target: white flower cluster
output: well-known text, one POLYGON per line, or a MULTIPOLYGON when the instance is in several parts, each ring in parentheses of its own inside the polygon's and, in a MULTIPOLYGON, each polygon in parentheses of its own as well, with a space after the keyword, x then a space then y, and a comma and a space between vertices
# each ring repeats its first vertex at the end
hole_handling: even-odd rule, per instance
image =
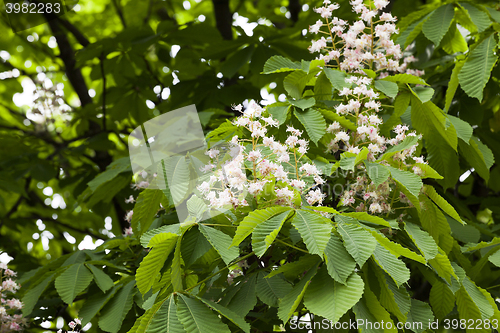
POLYGON ((423 71, 408 69, 408 64, 416 59, 412 56, 404 57, 401 48, 391 40, 391 36, 398 33, 395 23, 397 18, 388 13, 383 13, 379 15, 379 11, 388 6, 389 0, 375 0, 367 7, 362 0, 354 0, 350 2, 353 12, 359 14, 359 20, 350 25, 348 22, 333 16, 333 12, 339 8, 339 4, 332 4, 330 0, 325 0, 323 7, 313 9, 327 22, 319 20, 309 28, 310 32, 316 34, 321 33, 327 36, 314 40, 309 48, 310 52, 320 52, 319 59, 324 59, 326 64, 335 61, 333 66, 347 72, 362 73, 364 69, 371 69, 379 73, 380 77, 387 76, 388 72, 380 72, 384 70, 401 73, 407 73, 419 76, 423 74, 423 71), (327 31, 320 30, 327 26, 327 31))
POLYGON ((17 273, 9 269, 5 263, 0 263, 0 283, 1 281, 0 290, 0 333, 20 331, 26 326, 27 321, 18 312, 23 308, 23 304, 19 299, 11 298, 10 294, 15 294, 20 287, 12 278, 16 277, 17 273))
POLYGON ((57 333, 78 333, 81 331, 74 329, 79 325, 81 325, 81 321, 79 318, 75 318, 74 320, 69 322, 68 325, 70 327, 71 331, 64 331, 61 329, 58 330, 57 333))
MULTIPOLYGON (((240 104, 233 108, 243 113, 234 122, 235 126, 244 127, 249 131, 251 139, 240 139, 236 136, 230 141, 239 148, 236 156, 219 170, 215 170, 218 161, 206 165, 202 170, 214 172, 209 179, 197 187, 205 199, 209 201, 212 208, 219 208, 231 205, 235 207, 248 205, 244 194, 248 193, 254 196, 261 194, 274 196, 270 204, 293 206, 295 200, 305 193, 305 198, 310 205, 322 203, 324 196, 318 189, 310 190, 315 186, 323 183, 320 170, 305 157, 309 142, 301 137, 303 132, 290 126, 286 130, 289 134, 284 144, 271 137, 266 136, 269 127, 277 127, 279 123, 270 116, 264 117, 265 110, 256 103, 252 101, 245 111, 240 104), (269 190, 273 193, 265 193, 265 184, 275 181, 275 186, 269 190)), ((208 150, 207 155, 214 160, 218 159, 219 152, 215 150, 208 150)))

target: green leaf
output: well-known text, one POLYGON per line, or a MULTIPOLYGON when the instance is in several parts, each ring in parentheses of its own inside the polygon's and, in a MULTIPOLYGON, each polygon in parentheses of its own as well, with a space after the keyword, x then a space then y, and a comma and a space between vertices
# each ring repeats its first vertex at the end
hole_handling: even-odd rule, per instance
POLYGON ((441 44, 443 49, 449 54, 459 53, 464 53, 468 51, 467 43, 464 38, 460 32, 457 28, 456 23, 452 23, 449 30, 444 37, 441 44))
POLYGON ((411 90, 415 96, 419 98, 419 100, 423 103, 430 101, 434 94, 434 89, 433 89, 429 87, 422 87, 416 86, 418 87, 411 88, 411 90))
POLYGON ((376 238, 380 245, 386 249, 392 254, 396 257, 403 256, 413 260, 421 263, 425 265, 427 261, 423 257, 397 243, 391 241, 380 233, 376 231, 371 231, 371 234, 376 238))
POLYGON ((459 319, 470 320, 470 319, 475 320, 481 320, 481 313, 477 306, 473 301, 466 291, 463 286, 455 293, 456 298, 457 308, 459 315, 459 319))
POLYGON ((199 228, 202 233, 210 243, 217 251, 221 256, 226 265, 230 264, 233 260, 239 256, 239 249, 236 247, 230 247, 232 240, 230 236, 216 229, 199 224, 199 228))
POLYGON ((94 279, 97 285, 104 293, 115 285, 112 279, 105 273, 100 269, 90 264, 87 264, 87 266, 91 271, 94 277, 94 279))
POLYGON ((415 174, 411 172, 406 171, 397 169, 387 165, 387 167, 391 173, 391 177, 397 182, 409 191, 413 196, 418 197, 421 189, 423 185, 421 178, 415 174))
POLYGON ((355 131, 357 127, 353 122, 331 110, 329 110, 318 108, 318 109, 326 119, 328 119, 332 121, 336 121, 340 123, 342 127, 346 128, 347 129, 355 131))
POLYGON ((389 119, 385 121, 381 126, 380 124, 380 129, 381 133, 385 133, 388 137, 388 134, 396 125, 401 123, 401 116, 405 113, 409 106, 410 100, 412 94, 408 90, 404 90, 399 93, 394 102, 394 110, 389 119))
POLYGON ((267 110, 272 117, 279 122, 280 127, 286 120, 290 110, 290 105, 286 105, 280 106, 282 105, 278 106, 273 106, 267 107, 267 110))
POLYGON ((441 183, 444 189, 454 187, 460 175, 460 170, 456 167, 459 163, 458 156, 454 149, 450 146, 446 144, 443 144, 442 137, 436 133, 431 133, 425 141, 428 154, 429 165, 437 171, 441 175, 445 178, 441 183))
POLYGON ((429 263, 431 267, 435 270, 438 275, 444 279, 449 283, 451 283, 451 278, 452 276, 458 279, 455 273, 448 257, 448 256, 440 251, 440 253, 438 253, 434 259, 429 260, 429 263))
POLYGON ((412 96, 411 101, 412 101, 411 118, 413 127, 423 134, 425 139, 431 138, 437 132, 455 151, 457 146, 457 137, 455 131, 449 131, 450 127, 446 127, 446 116, 441 109, 431 102, 422 103, 418 98, 412 96))
POLYGON ((347 279, 354 270, 356 266, 356 263, 349 253, 347 251, 341 241, 336 235, 332 233, 326 247, 324 251, 325 259, 326 264, 328 272, 333 279, 338 282, 342 284, 346 285, 347 279))
POLYGON ((303 110, 307 109, 315 105, 316 102, 314 97, 310 97, 312 98, 307 98, 295 100, 288 100, 288 101, 290 104, 303 110))
POLYGON ((457 89, 459 85, 459 80, 458 75, 462 68, 465 63, 465 61, 460 60, 456 61, 456 62, 451 75, 447 90, 446 89, 445 104, 445 109, 447 113, 449 110, 457 89))
POLYGON ((282 227, 284 222, 286 221, 289 216, 291 212, 290 211, 286 211, 269 219, 258 225, 257 226, 252 234, 252 247, 258 257, 262 257, 268 248, 273 243, 282 227))
POLYGON ((93 279, 92 273, 86 268, 84 264, 73 264, 68 268, 60 275, 56 278, 55 282, 55 286, 59 295, 64 302, 71 305, 76 296, 88 287, 88 286, 93 279))
POLYGON ((310 270, 312 266, 319 264, 321 260, 320 256, 307 254, 300 257, 298 260, 287 263, 272 271, 266 278, 270 278, 281 273, 287 278, 290 279, 296 278, 298 276, 302 276, 306 271, 310 270))
POLYGON ((112 290, 106 294, 96 293, 88 297, 82 307, 78 312, 79 317, 82 318, 82 326, 84 326, 93 319, 93 318, 107 303, 115 294, 121 287, 123 285, 114 286, 112 290))
POLYGON ((287 75, 284 80, 283 83, 285 89, 292 98, 297 99, 302 99, 302 93, 305 87, 311 78, 307 73, 301 70, 297 70, 287 75))
POLYGON ((270 207, 268 208, 254 211, 249 213, 240 223, 236 231, 236 233, 231 244, 231 246, 239 245, 243 240, 253 232, 257 225, 277 215, 286 211, 290 211, 291 209, 287 207, 270 207))
POLYGON ((278 73, 283 72, 294 71, 301 68, 301 64, 297 62, 292 61, 284 57, 276 55, 268 59, 264 65, 263 73, 265 74, 278 73))
POLYGON ((292 223, 299 232, 308 250, 312 254, 317 254, 322 256, 329 239, 332 228, 332 225, 330 220, 316 213, 305 210, 299 209, 292 219, 292 223))
POLYGON ((347 87, 350 85, 349 84, 345 82, 346 76, 347 77, 346 73, 337 69, 334 69, 326 67, 323 70, 325 74, 330 81, 334 89, 338 91, 344 89, 342 88, 347 87))
POLYGON ((390 75, 380 80, 383 81, 387 81, 399 83, 410 84, 416 84, 429 85, 422 78, 409 74, 396 74, 394 75, 390 75))
POLYGON ((160 202, 163 198, 163 194, 161 190, 155 189, 146 189, 139 194, 137 201, 134 207, 131 224, 134 234, 141 235, 148 230, 152 223, 158 210, 160 209, 160 202))
POLYGON ((317 271, 317 263, 313 268, 308 271, 306 275, 302 277, 302 278, 293 288, 279 303, 278 313, 278 317, 286 324, 297 308, 301 301, 310 283, 309 283, 316 273, 317 271))
POLYGON ((375 88, 380 91, 384 93, 387 96, 394 98, 397 96, 398 92, 398 86, 396 83, 385 80, 376 80, 375 83, 375 88))
MULTIPOLYGON (((375 295, 370 289, 368 284, 365 282, 365 291, 362 298, 353 308, 355 314, 356 320, 361 320, 365 323, 380 323, 383 321, 386 328, 382 331, 387 332, 392 332, 397 333, 398 331, 391 318, 389 313, 384 309, 375 295)), ((372 326, 363 326, 362 333, 380 333, 381 329, 379 328, 377 329, 372 326)))
POLYGON ((492 307, 485 296, 478 288, 474 282, 470 280, 470 278, 466 276, 462 283, 464 288, 473 301, 481 312, 481 316, 483 320, 491 318, 493 316, 494 312, 492 307))
POLYGON ((436 242, 441 248, 446 249, 451 237, 450 234, 451 230, 449 225, 444 215, 435 204, 430 201, 426 196, 422 195, 420 196, 421 208, 422 208, 419 216, 423 228, 433 237, 436 242))
MULTIPOLYGON (((153 317, 148 320, 141 321, 141 325, 139 330, 135 333, 143 332, 152 333, 185 333, 184 327, 177 316, 177 307, 175 303, 174 295, 170 295, 164 302, 158 303, 161 307, 157 310, 156 314, 152 307, 151 311, 153 317), (145 326, 143 330, 141 330, 141 326, 145 326)), ((156 308, 159 306, 155 304, 156 308)))
POLYGON ((378 243, 373 254, 373 257, 375 261, 394 281, 398 287, 410 279, 410 272, 403 261, 399 259, 378 243))
POLYGON ((107 167, 105 171, 98 175, 98 176, 88 183, 88 185, 93 192, 101 185, 111 180, 121 173, 126 172, 131 172, 130 157, 124 157, 119 159, 118 159, 113 162, 107 167))
POLYGON ((451 115, 447 115, 447 117, 455 128, 456 129, 458 138, 459 138, 468 143, 471 138, 473 133, 473 129, 470 124, 466 122, 457 117, 451 115))
POLYGON ((410 310, 410 297, 404 286, 397 287, 393 280, 385 273, 380 269, 374 266, 374 272, 379 282, 380 288, 380 294, 379 298, 380 302, 388 311, 392 313, 397 317, 399 321, 405 322, 407 318, 408 313, 410 310))
POLYGON ((277 307, 280 300, 285 296, 292 290, 292 286, 282 278, 278 276, 274 276, 270 278, 266 278, 269 274, 261 271, 258 278, 256 288, 256 293, 260 300, 268 305, 272 307, 277 307))
POLYGON ((197 221, 203 220, 203 216, 209 209, 204 200, 195 195, 192 195, 191 197, 186 203, 189 214, 191 216, 195 217, 197 221))
POLYGON ((455 304, 455 297, 453 293, 446 284, 438 280, 436 280, 433 285, 430 292, 429 300, 433 310, 436 315, 438 319, 442 319, 448 315, 453 309, 455 304))
POLYGON ((326 131, 326 123, 321 113, 314 109, 309 109, 303 112, 297 110, 294 114, 304 127, 311 140, 316 144, 317 144, 320 139, 325 135, 326 131))
MULTIPOLYGON (((155 244, 152 250, 145 256, 136 272, 137 287, 143 295, 150 290, 153 285, 155 280, 159 278, 159 274, 166 260, 174 248, 177 241, 178 236, 169 233, 162 243, 155 244)), ((159 235, 165 235, 164 233, 159 235)))
POLYGON ((324 266, 323 266, 312 279, 310 284, 305 293, 304 298, 304 305, 310 312, 328 319, 335 323, 350 309, 360 300, 363 294, 364 286, 363 280, 355 273, 351 274, 347 280, 345 285, 337 282, 329 276, 324 266))
POLYGON ((421 333, 427 331, 426 326, 430 323, 434 322, 434 316, 429 304, 415 299, 411 299, 411 307, 410 311, 408 315, 408 320, 407 322, 413 324, 410 326, 416 328, 413 330, 417 333, 421 333))
POLYGON ((122 323, 133 304, 133 299, 137 289, 134 288, 135 284, 135 280, 132 280, 119 290, 115 297, 106 305, 99 319, 98 324, 101 329, 108 332, 114 333, 118 332, 122 325, 122 323))
POLYGON ((252 44, 247 47, 241 49, 236 52, 230 56, 223 62, 220 70, 224 76, 228 78, 232 78, 239 70, 251 60, 253 54, 256 46, 252 44))
POLYGON ((459 140, 459 149, 461 154, 465 159, 485 181, 488 182, 490 175, 489 169, 494 161, 493 155, 487 146, 483 144, 474 137, 473 136, 467 145, 463 140, 459 140))
POLYGON ((409 149, 416 145, 418 142, 418 137, 416 136, 407 136, 406 138, 402 140, 399 144, 396 145, 391 147, 384 152, 384 154, 379 157, 379 160, 391 158, 393 155, 404 150, 409 149))
POLYGON ((385 166, 378 163, 364 161, 365 166, 368 173, 369 178, 370 178, 375 186, 377 186, 383 183, 387 180, 390 175, 389 171, 385 166))
POLYGON ((363 147, 362 149, 357 155, 355 159, 354 164, 355 166, 359 164, 361 162, 367 159, 369 152, 370 151, 366 148, 368 147, 363 147))
POLYGON ((488 15, 485 11, 479 9, 472 4, 465 2, 460 2, 460 4, 467 12, 467 13, 479 32, 483 32, 485 30, 491 25, 491 21, 488 15))
POLYGON ((450 216, 460 223, 465 224, 461 219, 459 215, 456 211, 444 198, 439 195, 433 187, 429 185, 425 185, 425 186, 424 190, 428 197, 440 208, 450 216))
POLYGON ((442 39, 449 29, 454 16, 454 8, 452 4, 448 4, 440 7, 433 12, 429 18, 423 25, 422 30, 425 36, 430 40, 437 46, 439 45, 442 39))
POLYGON ((363 221, 383 226, 390 227, 390 225, 387 221, 380 217, 369 214, 365 212, 351 212, 349 213, 343 213, 340 215, 351 217, 361 221, 363 221))
MULTIPOLYGON (((165 225, 161 227, 144 233, 141 237, 141 245, 144 247, 150 247, 153 245, 149 245, 150 242, 153 237, 159 234, 164 233, 170 233, 174 234, 179 235, 180 231, 181 223, 176 223, 178 224, 165 225)), ((162 238, 157 238, 157 240, 164 239, 162 238)), ((159 237, 163 237, 165 236, 161 236, 159 237)))
POLYGON ((240 316, 234 312, 218 304, 203 298, 197 297, 197 299, 198 299, 216 311, 221 315, 225 317, 245 332, 248 333, 250 332, 250 326, 244 319, 244 317, 240 316))
POLYGON ((483 90, 490 77, 491 72, 498 58, 495 54, 496 41, 492 33, 488 38, 484 39, 479 45, 470 52, 466 61, 458 76, 460 85, 469 97, 477 98, 481 102, 483 98, 483 90))
POLYGON ((376 239, 366 230, 360 226, 355 224, 338 223, 336 227, 339 233, 343 239, 345 248, 354 259, 358 263, 359 267, 363 267, 363 265, 366 261, 373 253, 376 247, 377 243, 376 239))
POLYGON ((22 310, 24 317, 30 314, 38 301, 39 298, 45 290, 55 277, 55 273, 51 272, 47 272, 39 279, 39 283, 34 286, 30 286, 30 288, 23 297, 22 300, 24 306, 22 310))
POLYGON ((230 331, 226 324, 222 323, 221 319, 211 310, 204 304, 198 300, 179 294, 178 297, 177 312, 177 316, 187 332, 194 333, 217 332, 230 333, 230 331))
POLYGON ((171 271, 171 275, 170 277, 173 288, 175 292, 184 290, 183 281, 183 270, 181 266, 183 262, 181 256, 181 238, 179 238, 176 245, 172 262, 171 271))
MULTIPOLYGON (((188 190, 190 178, 189 164, 188 163, 185 156, 176 155, 164 160, 164 174, 166 174, 168 182, 168 186, 173 199, 174 203, 178 203, 185 199, 188 190)), ((134 212, 135 215, 135 209, 134 212)))
POLYGON ((434 259, 438 253, 438 248, 436 243, 432 237, 426 232, 422 230, 416 225, 412 223, 405 223, 405 230, 413 242, 424 256, 426 260, 434 259))
POLYGON ((257 303, 256 290, 256 284, 257 274, 253 274, 245 280, 239 283, 238 290, 226 307, 238 315, 243 317, 247 315, 249 311, 253 309, 257 303))
POLYGON ((423 173, 423 174, 419 176, 423 179, 428 178, 439 179, 443 179, 444 177, 442 176, 435 170, 427 164, 419 163, 415 163, 415 165, 413 166, 419 167, 423 173))

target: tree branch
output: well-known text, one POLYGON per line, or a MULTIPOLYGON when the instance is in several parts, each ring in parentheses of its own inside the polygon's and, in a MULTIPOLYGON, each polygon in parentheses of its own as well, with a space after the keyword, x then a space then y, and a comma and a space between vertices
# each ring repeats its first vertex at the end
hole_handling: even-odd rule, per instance
POLYGON ((229 7, 229 0, 212 0, 216 21, 216 26, 219 31, 224 39, 229 40, 233 40, 232 25, 232 14, 229 7))

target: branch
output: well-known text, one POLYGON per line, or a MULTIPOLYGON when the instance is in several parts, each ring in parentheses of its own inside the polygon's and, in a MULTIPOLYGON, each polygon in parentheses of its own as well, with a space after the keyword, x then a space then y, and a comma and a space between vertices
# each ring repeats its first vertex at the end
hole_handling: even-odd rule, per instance
POLYGON ((298 0, 290 0, 289 3, 288 9, 291 15, 291 17, 290 18, 294 25, 298 20, 299 18, 299 13, 301 12, 301 8, 300 1, 298 0))
POLYGON ((232 25, 232 14, 229 7, 229 0, 212 0, 216 21, 216 26, 219 31, 224 39, 229 40, 233 40, 232 25))
POLYGON ((116 10, 119 17, 124 28, 127 28, 127 26, 122 10, 117 2, 117 0, 112 0, 112 2, 116 10))

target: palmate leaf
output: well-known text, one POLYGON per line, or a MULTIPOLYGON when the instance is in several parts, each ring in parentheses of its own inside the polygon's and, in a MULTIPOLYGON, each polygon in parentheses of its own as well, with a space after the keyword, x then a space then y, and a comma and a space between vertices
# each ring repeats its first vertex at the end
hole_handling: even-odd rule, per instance
POLYGON ((454 186, 458 180, 461 171, 456 166, 459 162, 458 155, 452 147, 446 144, 443 144, 441 136, 436 133, 431 133, 426 141, 426 148, 428 152, 428 160, 431 167, 435 169, 438 173, 444 177, 443 181, 441 181, 442 186, 446 189, 454 186))
POLYGON ((443 177, 435 170, 430 166, 427 164, 419 163, 415 163, 415 165, 413 166, 419 167, 423 173, 419 176, 423 179, 428 178, 438 179, 442 179, 445 177, 443 177))
POLYGON ((429 261, 429 265, 435 270, 438 275, 444 279, 449 283, 451 283, 451 277, 458 279, 447 255, 441 252, 442 250, 436 256, 436 257, 430 260, 429 261))
POLYGON ((309 109, 305 111, 295 111, 294 114, 304 127, 311 140, 312 140, 316 145, 326 132, 326 123, 321 113, 314 109, 309 109))
POLYGON ((415 174, 411 172, 397 169, 390 166, 387 166, 391 174, 391 177, 401 185, 406 188, 408 192, 412 194, 413 196, 418 197, 423 185, 421 178, 415 174))
POLYGON ((341 90, 345 87, 349 87, 349 84, 345 82, 346 74, 345 72, 339 70, 326 67, 323 70, 325 74, 330 81, 332 85, 335 90, 341 90))
POLYGON ((183 274, 182 263, 183 263, 181 255, 181 238, 179 238, 176 243, 173 260, 172 259, 171 273, 170 277, 171 281, 174 291, 181 291, 184 289, 183 282, 183 278, 182 280, 183 274))
POLYGON ((163 191, 156 189, 146 189, 139 194, 137 201, 134 207, 131 224, 134 234, 138 234, 139 236, 143 233, 148 230, 157 212, 160 207, 160 202, 163 197, 163 191))
POLYGON ((198 333, 213 332, 231 333, 229 329, 213 311, 200 301, 181 294, 178 295, 177 302, 177 316, 179 320, 183 325, 185 330, 188 332, 198 333))
POLYGON ((301 301, 309 285, 309 283, 316 273, 318 264, 316 264, 313 268, 308 271, 306 275, 302 277, 302 278, 284 298, 280 300, 279 304, 278 313, 278 317, 284 322, 282 323, 287 323, 290 318, 297 308, 301 301))
POLYGON ((398 86, 396 83, 388 81, 381 80, 377 80, 376 82, 375 80, 375 88, 379 90, 385 94, 386 95, 392 98, 396 97, 398 93, 398 86))
POLYGON ((103 330, 109 332, 114 333, 118 332, 122 325, 123 320, 131 308, 133 304, 133 298, 137 290, 138 289, 134 289, 135 283, 134 279, 126 284, 117 293, 110 302, 106 305, 98 322, 99 327, 103 330))
POLYGON ((243 240, 253 232, 257 225, 283 212, 291 210, 290 208, 286 207, 270 207, 268 208, 251 212, 241 221, 236 231, 236 233, 231 244, 231 246, 239 245, 243 240))
POLYGON ((166 225, 165 225, 159 228, 152 230, 149 231, 145 233, 141 236, 141 245, 144 247, 151 247, 149 243, 150 243, 151 239, 157 235, 163 233, 170 233, 178 235, 180 235, 181 227, 181 223, 176 223, 178 224, 166 225))
MULTIPOLYGON (((459 319, 472 320, 478 320, 482 319, 480 310, 471 298, 463 286, 455 293, 456 299, 457 308, 459 315, 459 319)), ((492 330, 479 330, 479 332, 489 332, 492 330)))
POLYGON ((283 81, 283 85, 288 94, 293 98, 298 99, 302 99, 302 93, 305 87, 309 81, 312 77, 305 72, 301 70, 297 70, 287 75, 283 81))
POLYGON ((488 15, 485 11, 479 9, 473 5, 469 3, 465 2, 460 2, 459 4, 465 9, 467 14, 473 23, 476 27, 478 32, 482 32, 488 28, 491 24, 491 21, 488 15))
POLYGON ((345 248, 354 259, 359 266, 362 267, 366 261, 373 253, 377 244, 376 240, 368 231, 364 229, 360 226, 355 224, 338 223, 336 228, 343 240, 345 248))
POLYGON ((355 269, 356 263, 349 253, 347 251, 341 241, 336 235, 332 233, 325 249, 325 259, 328 272, 333 279, 338 282, 342 284, 346 284, 347 279, 355 269))
POLYGON ((230 236, 216 229, 199 224, 199 229, 200 231, 217 251, 227 265, 239 256, 239 249, 236 247, 230 247, 232 239, 230 236))
POLYGON ((398 287, 407 281, 410 277, 410 272, 403 261, 399 259, 395 256, 388 250, 381 246, 382 245, 377 244, 376 248, 373 254, 373 257, 375 261, 394 281, 398 287))
POLYGON ((446 34, 443 38, 441 45, 444 50, 449 54, 453 54, 458 52, 463 53, 467 52, 468 48, 467 43, 464 38, 460 32, 457 27, 455 22, 451 24, 450 28, 446 34))
POLYGON ((394 74, 396 75, 391 75, 386 77, 380 80, 399 83, 410 84, 415 84, 428 85, 425 81, 425 80, 419 77, 409 74, 394 74))
POLYGON ((405 223, 405 229, 409 236, 413 242, 424 256, 426 260, 434 259, 438 252, 438 248, 436 243, 432 237, 426 232, 422 230, 416 225, 412 223, 405 223))
POLYGON ((485 296, 478 288, 475 283, 471 281, 469 277, 466 276, 462 283, 463 287, 481 312, 481 316, 483 320, 488 319, 492 317, 494 313, 493 309, 488 300, 485 296))
POLYGON ((442 39, 448 31, 454 16, 454 7, 451 3, 440 7, 433 12, 429 18, 423 25, 422 30, 425 36, 430 40, 437 46, 439 45, 442 39))
POLYGON ((256 293, 259 299, 263 302, 270 306, 274 307, 278 306, 280 300, 292 290, 292 286, 285 280, 278 276, 274 276, 270 278, 266 278, 269 274, 261 272, 257 278, 256 293))
POLYGON ((465 92, 471 97, 476 98, 481 102, 483 98, 483 90, 486 84, 489 80, 492 69, 498 58, 495 54, 496 41, 492 33, 488 38, 484 39, 480 44, 471 51, 462 69, 458 75, 460 85, 465 92))
POLYGON ((332 321, 336 322, 350 309, 360 300, 364 290, 364 284, 362 279, 355 273, 351 274, 347 280, 345 285, 334 281, 328 274, 327 269, 323 266, 317 273, 311 281, 304 295, 304 304, 306 308, 314 314, 319 315, 332 321))
POLYGON ((151 251, 146 255, 140 264, 136 274, 137 286, 139 290, 143 295, 150 290, 164 264, 164 263, 176 245, 178 236, 170 233, 166 234, 159 234, 162 235, 171 235, 162 242, 155 245, 151 251))
POLYGON ((296 211, 296 213, 292 219, 292 223, 299 232, 308 250, 312 254, 317 254, 322 256, 325 248, 329 239, 332 228, 332 225, 330 220, 316 213, 301 209, 296 211))
POLYGON ((471 125, 457 117, 451 115, 447 115, 447 117, 456 129, 458 138, 459 138, 467 142, 471 139, 473 133, 473 129, 471 125))
POLYGON ((265 253, 269 246, 273 243, 282 227, 284 222, 286 221, 289 216, 291 212, 290 211, 286 211, 269 219, 258 225, 257 226, 252 234, 252 248, 255 252, 258 257, 261 257, 265 253))
POLYGON ((164 167, 164 173, 166 174, 168 181, 168 186, 170 190, 174 202, 181 202, 185 197, 188 190, 190 178, 190 170, 185 156, 180 156, 176 155, 169 158, 165 160, 164 167))
POLYGON ((439 208, 429 199, 424 194, 419 197, 422 207, 419 216, 423 229, 427 231, 434 239, 437 244, 446 252, 450 251, 453 244, 453 240, 450 235, 451 229, 446 218, 439 208))
POLYGON ((490 149, 481 142, 479 141, 473 136, 467 144, 461 140, 459 142, 459 147, 461 154, 466 160, 485 181, 488 182, 490 175, 489 169, 490 169, 494 162, 494 158, 492 153, 490 149))
POLYGON ((93 275, 87 268, 84 264, 73 264, 68 268, 60 275, 56 278, 55 282, 55 286, 59 295, 64 302, 68 304, 72 304, 76 296, 81 292, 87 288, 90 283, 93 279, 93 275))
POLYGON ((35 286, 30 286, 30 288, 23 297, 22 300, 24 306, 22 310, 24 317, 31 313, 39 298, 45 290, 55 277, 55 273, 47 272, 40 278, 39 283, 35 286))
POLYGON ((455 304, 455 296, 445 283, 438 280, 436 280, 433 285, 431 289, 429 298, 431 306, 438 319, 441 319, 448 315, 453 309, 455 304))
POLYGON ((285 264, 285 265, 281 266, 277 269, 273 270, 266 278, 270 278, 278 274, 282 273, 287 279, 291 279, 295 278, 299 276, 321 262, 321 258, 316 255, 305 254, 307 255, 302 256, 297 260, 285 264))

